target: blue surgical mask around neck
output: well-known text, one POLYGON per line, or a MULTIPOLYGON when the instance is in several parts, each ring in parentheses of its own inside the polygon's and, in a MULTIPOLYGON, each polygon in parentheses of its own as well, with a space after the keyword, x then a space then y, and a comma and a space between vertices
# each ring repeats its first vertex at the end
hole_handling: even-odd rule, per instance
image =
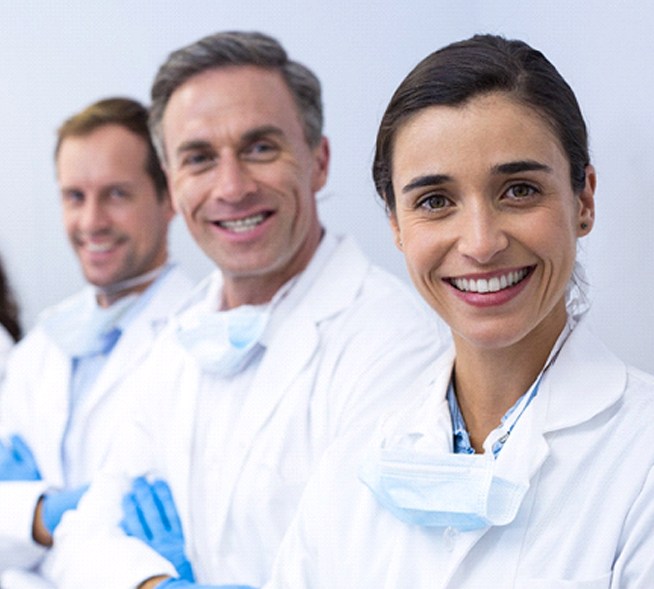
POLYGON ((379 502, 399 519, 407 523, 421 526, 452 527, 462 531, 469 531, 496 525, 505 525, 514 520, 528 487, 495 476, 495 461, 491 452, 475 455, 447 453, 426 453, 404 448, 390 449, 378 448, 370 451, 359 472, 360 479, 368 486, 379 502))
POLYGON ((258 306, 244 305, 227 311, 200 314, 192 317, 179 319, 176 329, 177 340, 184 349, 195 358, 204 371, 223 377, 233 376, 243 370, 263 348, 261 340, 270 317, 268 306, 258 306))
POLYGON ((44 329, 63 351, 72 358, 79 358, 102 353, 108 353, 120 336, 119 323, 139 297, 135 294, 126 296, 118 300, 108 307, 100 307, 92 296, 77 299, 58 309, 44 319, 42 323, 44 329))

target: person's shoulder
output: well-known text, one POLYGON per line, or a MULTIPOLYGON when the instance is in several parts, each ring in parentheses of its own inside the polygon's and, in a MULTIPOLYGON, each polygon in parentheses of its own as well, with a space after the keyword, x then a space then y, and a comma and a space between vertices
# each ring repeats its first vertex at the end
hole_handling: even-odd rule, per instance
POLYGON ((625 397, 630 404, 635 404, 638 408, 638 412, 645 412, 654 418, 654 375, 646 372, 638 368, 627 365, 627 379, 625 391, 625 397))
POLYGON ((390 272, 373 264, 369 268, 357 296, 348 310, 348 315, 363 326, 373 330, 379 329, 383 330, 394 329, 418 335, 422 333, 437 334, 440 341, 447 341, 449 337, 449 331, 437 314, 423 300, 409 284, 390 272))
POLYGON ((196 283, 178 264, 173 263, 170 268, 160 279, 160 285, 154 284, 159 287, 153 298, 164 298, 171 306, 171 311, 175 311, 190 295, 193 291, 196 283))
POLYGON ((46 322, 59 315, 64 316, 75 312, 92 303, 93 297, 93 293, 91 287, 86 287, 68 296, 62 300, 47 307, 40 312, 37 317, 34 325, 17 344, 16 349, 21 350, 26 348, 30 349, 40 346, 55 346, 54 342, 45 329, 46 322))

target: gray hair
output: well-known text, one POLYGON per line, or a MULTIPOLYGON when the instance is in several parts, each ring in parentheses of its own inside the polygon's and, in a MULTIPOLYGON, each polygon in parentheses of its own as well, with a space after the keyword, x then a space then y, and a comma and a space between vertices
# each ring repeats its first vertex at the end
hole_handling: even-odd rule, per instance
POLYGON ((192 77, 207 70, 231 66, 243 66, 250 65, 277 71, 282 75, 296 103, 302 122, 306 141, 312 147, 317 146, 322 138, 323 118, 320 81, 306 66, 289 59, 286 52, 277 40, 263 33, 253 32, 229 31, 210 35, 171 53, 159 70, 152 85, 149 124, 154 143, 161 161, 166 161, 163 141, 162 124, 163 115, 172 94, 181 86, 192 77))

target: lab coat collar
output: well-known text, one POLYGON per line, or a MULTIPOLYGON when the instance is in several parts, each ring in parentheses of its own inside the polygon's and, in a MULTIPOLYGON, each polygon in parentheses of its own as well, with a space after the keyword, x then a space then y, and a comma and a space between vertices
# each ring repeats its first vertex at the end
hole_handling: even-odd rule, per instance
POLYGON ((589 420, 617 402, 624 393, 627 381, 627 366, 604 346, 602 342, 589 330, 587 318, 583 318, 571 334, 552 367, 544 376, 538 396, 534 401, 538 403, 536 408, 547 415, 543 430, 550 432, 577 425, 589 420))
POLYGON ((141 362, 149 350, 154 339, 166 324, 166 320, 171 311, 171 301, 175 301, 176 293, 182 293, 188 290, 190 282, 186 276, 177 268, 172 268, 150 285, 149 289, 155 289, 147 305, 132 320, 126 328, 112 352, 84 404, 91 407, 104 396, 105 392, 122 380, 129 374, 137 364, 141 362))
MULTIPOLYGON (((592 418, 617 402, 621 397, 626 387, 627 373, 626 365, 609 351, 588 328, 587 319, 583 317, 572 332, 549 370, 544 374, 538 394, 532 403, 533 407, 521 418, 521 423, 527 414, 539 414, 538 427, 545 433, 577 425, 592 418)), ((384 426, 387 430, 392 427, 405 432, 427 432, 434 424, 429 422, 437 412, 449 412, 446 401, 447 389, 449 385, 455 357, 454 347, 450 346, 449 350, 440 357, 433 367, 433 375, 424 389, 417 392, 415 401, 402 412, 390 417, 384 426)), ((515 431, 529 429, 518 426, 515 431)), ((451 421, 447 425, 451 434, 451 421)), ((442 428, 446 422, 439 420, 442 428)))

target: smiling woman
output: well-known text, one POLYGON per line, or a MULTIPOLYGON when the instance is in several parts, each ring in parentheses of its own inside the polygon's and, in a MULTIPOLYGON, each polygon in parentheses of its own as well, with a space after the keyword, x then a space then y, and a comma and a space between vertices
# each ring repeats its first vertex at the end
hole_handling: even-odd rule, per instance
POLYGON ((474 588, 552 588, 567 587, 631 589, 651 587, 654 577, 654 429, 654 378, 625 365, 590 334, 584 316, 588 305, 573 281, 577 241, 593 229, 596 175, 589 159, 585 124, 572 90, 545 56, 524 43, 493 36, 476 36, 430 54, 400 83, 380 124, 374 166, 375 184, 387 208, 397 246, 402 250, 412 280, 427 303, 449 324, 454 348, 441 358, 427 388, 417 390, 413 404, 381 421, 377 432, 355 432, 335 446, 306 492, 302 510, 281 551, 270 588, 294 586, 474 588))
POLYGON ((455 374, 457 397, 466 417, 469 410, 484 403, 493 390, 503 390, 495 411, 481 424, 473 409, 469 429, 478 450, 501 417, 535 379, 566 322, 565 292, 574 266, 577 237, 587 233, 593 222, 595 174, 591 166, 587 166, 585 187, 576 194, 570 182, 570 166, 560 141, 541 115, 501 90, 469 98, 462 106, 437 105, 419 111, 399 129, 394 140, 393 189, 397 197, 390 219, 398 242, 402 244, 411 277, 425 299, 451 326, 459 354, 474 355, 476 359, 471 371, 459 361, 455 374), (505 366, 511 373, 518 357, 525 372, 508 383, 503 375, 495 382, 479 372, 479 362, 489 361, 489 366, 505 366))

